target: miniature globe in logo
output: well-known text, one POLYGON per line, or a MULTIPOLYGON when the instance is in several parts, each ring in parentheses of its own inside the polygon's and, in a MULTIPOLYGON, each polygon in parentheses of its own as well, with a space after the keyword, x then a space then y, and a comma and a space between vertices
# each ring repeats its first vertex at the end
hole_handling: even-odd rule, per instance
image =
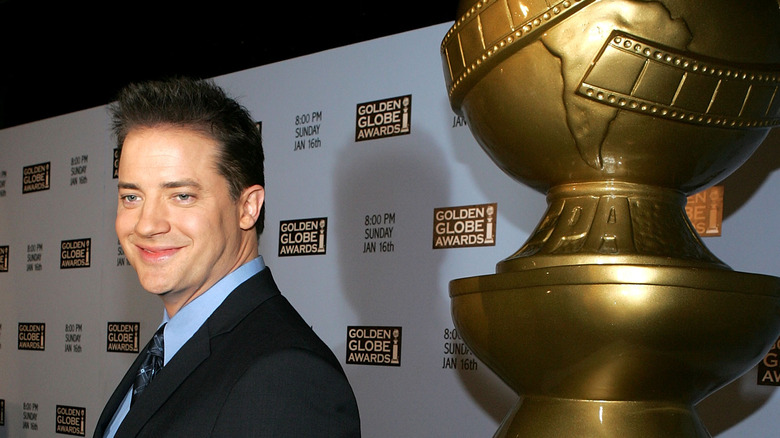
POLYGON ((780 8, 775 0, 715 0, 704 3, 696 0, 601 0, 527 1, 464 0, 459 7, 460 17, 441 44, 445 76, 453 110, 465 116, 476 139, 498 166, 516 179, 543 192, 558 184, 595 181, 619 181, 664 187, 689 193, 721 181, 738 167, 752 154, 771 129, 780 123, 780 8))

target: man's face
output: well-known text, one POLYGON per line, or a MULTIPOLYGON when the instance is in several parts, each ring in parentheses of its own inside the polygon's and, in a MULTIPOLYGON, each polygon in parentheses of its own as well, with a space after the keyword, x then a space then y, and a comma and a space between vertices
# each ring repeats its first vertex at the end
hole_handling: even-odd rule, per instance
POLYGON ((180 128, 165 127, 131 130, 124 142, 118 171, 119 193, 116 223, 116 232, 127 257, 137 272, 141 285, 147 290, 162 297, 169 315, 173 316, 180 308, 204 292, 224 276, 257 255, 256 238, 252 229, 247 230, 244 196, 236 202, 229 196, 227 180, 216 170, 217 145, 215 141, 197 132, 180 128))

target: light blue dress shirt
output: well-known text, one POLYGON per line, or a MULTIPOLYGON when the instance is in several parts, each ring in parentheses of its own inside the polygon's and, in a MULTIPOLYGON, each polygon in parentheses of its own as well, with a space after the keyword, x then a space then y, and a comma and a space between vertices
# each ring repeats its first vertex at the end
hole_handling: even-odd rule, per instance
MULTIPOLYGON (((265 268, 263 258, 259 256, 230 273, 215 284, 207 291, 183 307, 170 319, 165 311, 160 325, 167 324, 164 330, 164 364, 168 363, 178 351, 193 335, 236 287, 265 268)), ((104 435, 105 438, 113 438, 130 408, 130 403, 132 391, 131 387, 108 426, 104 435)))

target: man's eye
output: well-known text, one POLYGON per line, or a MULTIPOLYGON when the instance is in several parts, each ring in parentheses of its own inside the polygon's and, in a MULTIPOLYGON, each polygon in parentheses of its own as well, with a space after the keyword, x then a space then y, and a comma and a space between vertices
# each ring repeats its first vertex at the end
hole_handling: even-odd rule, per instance
POLYGON ((176 198, 181 201, 189 201, 192 199, 192 195, 188 194, 180 194, 176 195, 176 198))
POLYGON ((138 197, 135 195, 122 195, 121 198, 124 201, 129 202, 133 202, 137 201, 138 197))

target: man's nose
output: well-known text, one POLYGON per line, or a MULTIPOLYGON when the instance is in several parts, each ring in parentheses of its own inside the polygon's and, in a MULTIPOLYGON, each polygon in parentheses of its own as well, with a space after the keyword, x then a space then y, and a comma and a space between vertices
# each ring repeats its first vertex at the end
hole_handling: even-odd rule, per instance
POLYGON ((159 202, 150 202, 146 201, 143 205, 137 222, 135 226, 136 233, 143 236, 152 236, 168 232, 170 229, 167 210, 163 204, 159 202))

